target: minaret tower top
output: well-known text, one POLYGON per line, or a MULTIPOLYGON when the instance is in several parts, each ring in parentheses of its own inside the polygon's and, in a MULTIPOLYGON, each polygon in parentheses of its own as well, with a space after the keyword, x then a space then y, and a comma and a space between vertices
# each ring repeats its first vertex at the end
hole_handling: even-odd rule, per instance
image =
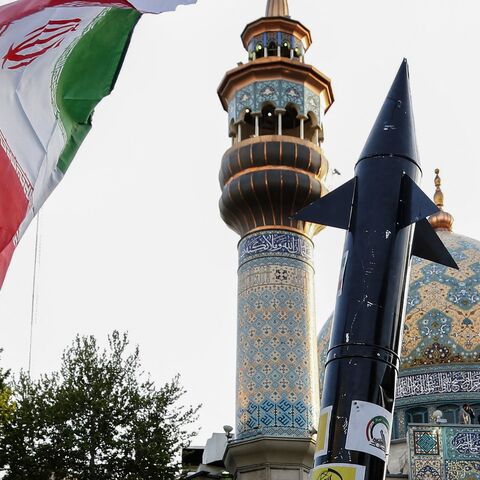
POLYGON ((223 193, 220 206, 222 216, 226 223, 242 237, 253 232, 272 228, 297 232, 312 238, 322 227, 291 219, 294 213, 327 192, 323 182, 328 170, 328 164, 321 147, 324 138, 323 119, 334 100, 330 79, 313 66, 305 63, 305 55, 312 42, 309 29, 289 16, 288 0, 268 0, 265 15, 247 25, 241 35, 243 44, 248 53, 248 61, 227 72, 217 90, 224 109, 228 112, 229 135, 232 139, 232 146, 223 157, 220 180, 223 193))
POLYGON ((274 17, 278 16, 289 17, 289 13, 288 0, 268 0, 266 11, 266 17, 274 17))

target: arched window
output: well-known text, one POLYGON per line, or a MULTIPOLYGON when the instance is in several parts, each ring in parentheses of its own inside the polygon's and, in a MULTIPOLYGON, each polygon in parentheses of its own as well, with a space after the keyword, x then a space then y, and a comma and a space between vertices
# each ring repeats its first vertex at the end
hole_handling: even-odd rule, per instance
POLYGON ((270 41, 270 42, 268 45, 268 55, 269 57, 278 55, 277 44, 275 41, 270 41))
POLYGON ((290 52, 291 46, 289 41, 283 40, 281 46, 281 56, 283 57, 290 58, 290 52))
POLYGON ((442 418, 446 420, 448 424, 455 424, 459 423, 459 410, 461 408, 457 405, 450 404, 448 405, 442 405, 438 407, 438 410, 442 411, 443 415, 443 417, 442 418))
POLYGON ((292 105, 288 105, 282 119, 283 133, 285 135, 300 137, 300 120, 296 117, 298 117, 298 112, 296 108, 292 105))
POLYGON ((255 134, 255 122, 254 118, 251 113, 251 111, 248 107, 243 113, 243 120, 244 122, 242 131, 242 135, 243 139, 252 138, 255 134))
POLYGON ((277 133, 277 121, 275 113, 275 108, 272 104, 268 104, 263 107, 261 112, 262 114, 260 120, 260 135, 271 135, 277 133))
POLYGON ((407 410, 405 416, 407 425, 411 423, 428 423, 428 411, 426 407, 416 407, 418 408, 414 408, 407 410))
POLYGON ((257 60, 259 58, 263 58, 264 56, 264 47, 262 43, 258 42, 256 45, 255 50, 257 60))

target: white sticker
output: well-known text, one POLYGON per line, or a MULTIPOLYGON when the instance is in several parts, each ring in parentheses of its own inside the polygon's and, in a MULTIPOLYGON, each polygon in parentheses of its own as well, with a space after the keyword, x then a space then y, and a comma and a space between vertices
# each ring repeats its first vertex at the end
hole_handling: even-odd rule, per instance
POLYGON ((353 400, 350 415, 346 444, 346 449, 364 452, 377 457, 385 461, 387 456, 390 443, 390 439, 392 422, 392 414, 384 408, 372 403, 361 401, 353 400))

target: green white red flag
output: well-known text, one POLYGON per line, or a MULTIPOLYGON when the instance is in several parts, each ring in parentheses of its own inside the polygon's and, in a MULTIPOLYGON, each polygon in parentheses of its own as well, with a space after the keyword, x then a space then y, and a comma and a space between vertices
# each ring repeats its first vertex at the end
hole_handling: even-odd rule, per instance
POLYGON ((21 0, 0 7, 0 288, 3 281, 15 247, 29 224, 51 192, 63 177, 79 147, 90 129, 93 110, 100 100, 111 92, 122 64, 134 28, 142 13, 158 13, 175 10, 178 5, 195 4, 196 0, 21 0))

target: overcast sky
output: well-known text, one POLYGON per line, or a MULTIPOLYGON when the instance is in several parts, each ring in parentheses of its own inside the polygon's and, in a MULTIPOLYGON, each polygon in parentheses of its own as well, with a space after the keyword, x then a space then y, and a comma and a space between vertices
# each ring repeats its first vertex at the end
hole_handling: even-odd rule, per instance
MULTIPOLYGON (((247 58, 239 37, 245 25, 264 14, 266 0, 198 0, 197 5, 179 8, 177 12, 141 18, 114 93, 97 107, 93 128, 67 174, 43 208, 40 223, 40 255, 32 369, 34 376, 58 368, 61 354, 77 333, 94 335, 104 342, 111 330, 129 331, 132 342, 140 345, 144 367, 160 385, 179 373, 188 392, 184 402, 203 403, 200 423, 203 429, 195 444, 201 444, 224 424, 234 424, 237 236, 224 225, 218 214, 218 172, 223 152, 229 147, 226 115, 215 92, 224 72, 247 58)), ((480 6, 477 0, 290 0, 290 14, 310 28, 315 42, 305 58, 332 79, 336 100, 326 116, 324 149, 333 167, 343 174, 333 179, 332 187, 350 179, 357 158, 403 57, 409 60, 419 148, 424 172, 423 189, 433 195, 433 169, 440 167, 447 210, 455 216, 455 232, 480 239, 478 216, 480 112, 480 6)), ((0 296, 2 365, 16 370, 27 367, 34 250, 34 227, 33 223, 17 250, 0 296)), ((320 232, 315 242, 317 315, 319 328, 332 311, 344 233, 330 229, 320 232)))

